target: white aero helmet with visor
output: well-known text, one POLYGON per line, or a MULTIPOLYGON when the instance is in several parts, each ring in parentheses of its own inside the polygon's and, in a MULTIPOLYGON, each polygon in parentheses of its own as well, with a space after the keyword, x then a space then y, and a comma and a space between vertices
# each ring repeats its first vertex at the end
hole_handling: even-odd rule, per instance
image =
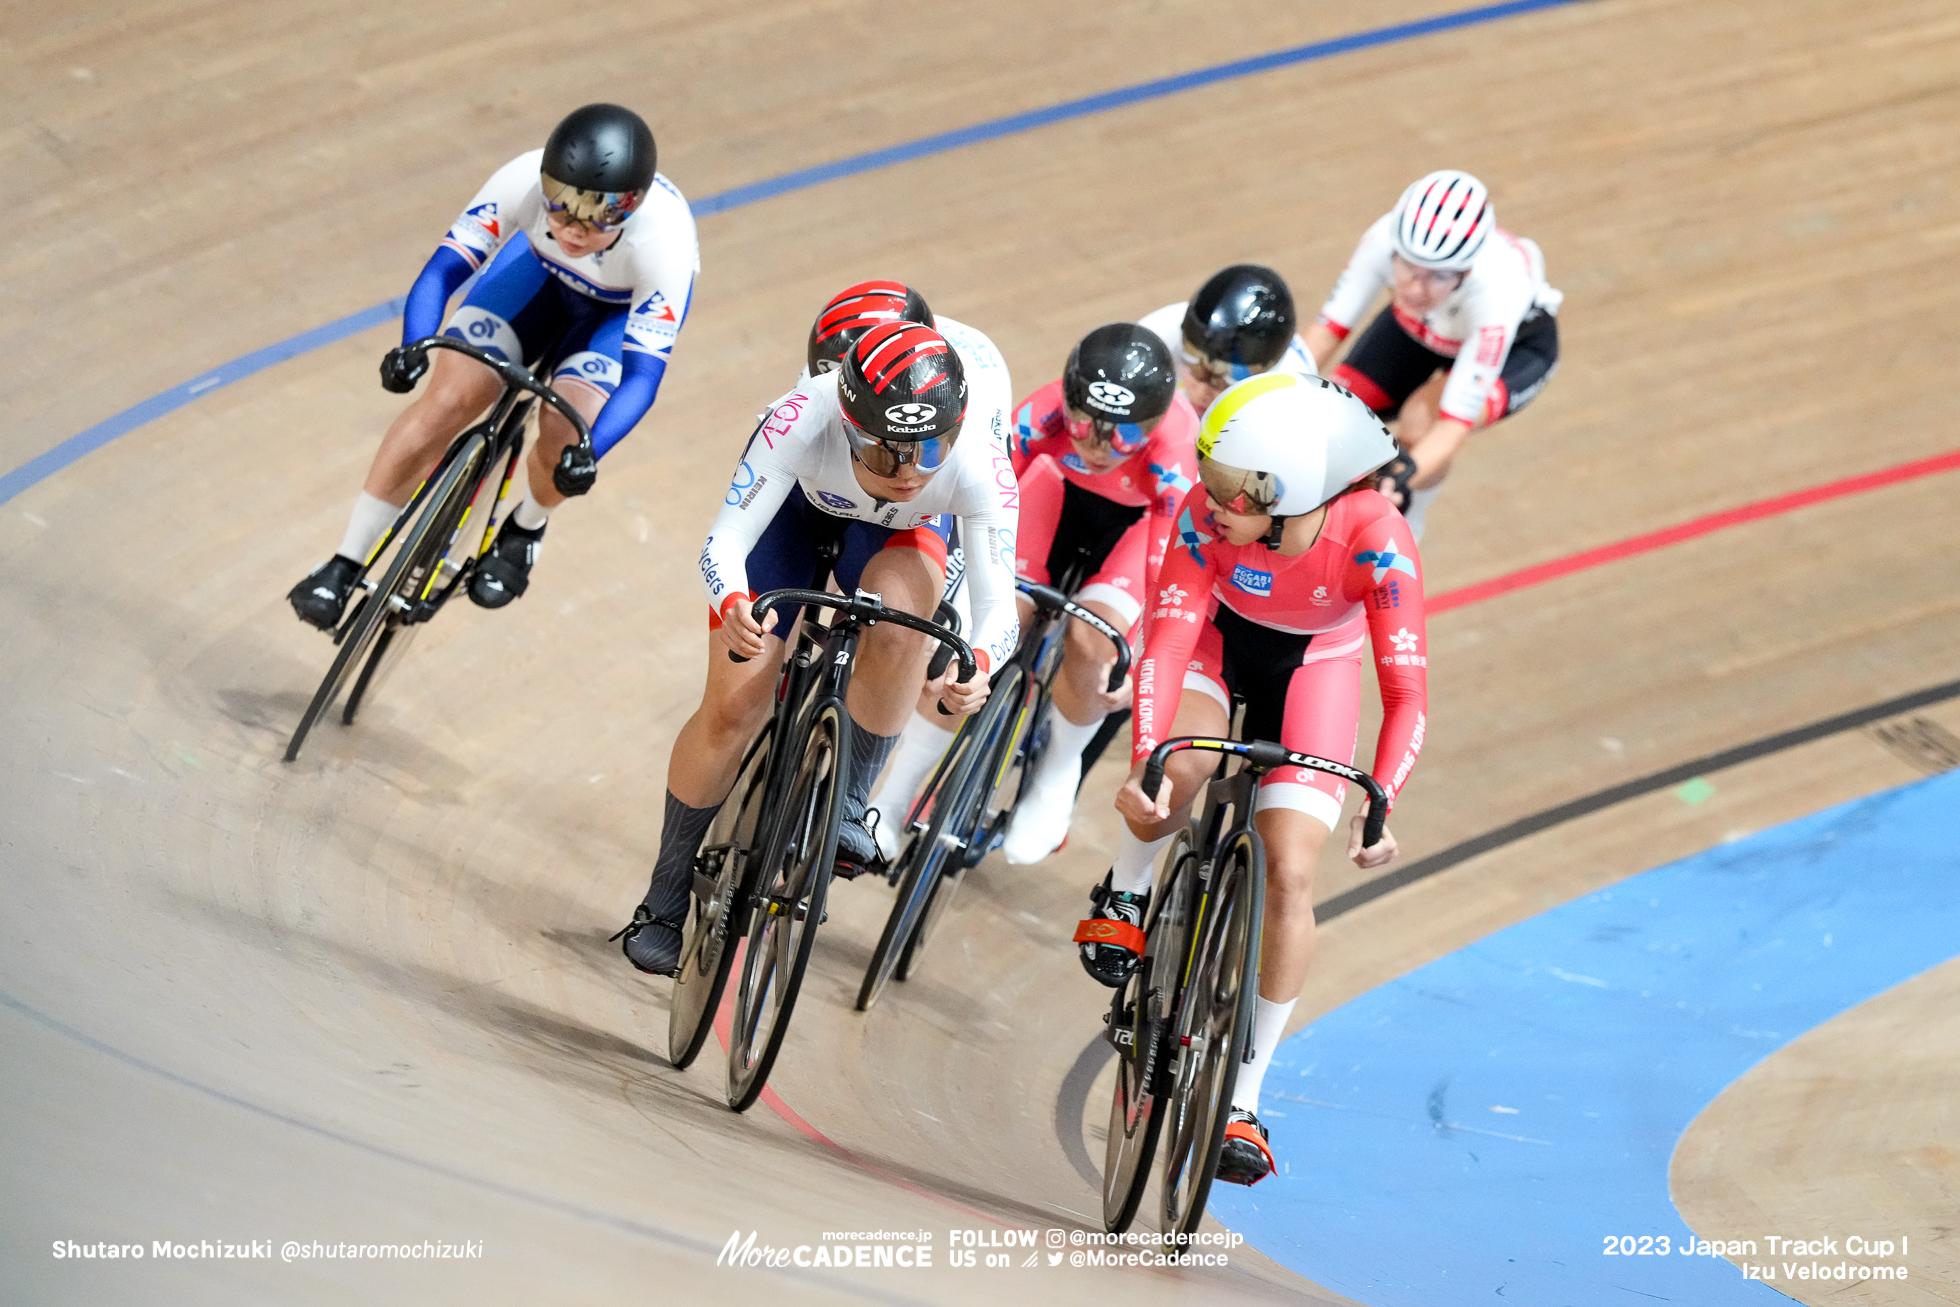
POLYGON ((1379 418, 1350 391, 1324 378, 1265 372, 1228 387, 1206 412, 1197 442, 1202 480, 1213 502, 1230 513, 1271 516, 1276 520, 1267 542, 1275 548, 1283 520, 1314 510, 1395 458, 1398 447, 1379 418))
POLYGON ((1495 227, 1494 211, 1485 185, 1469 173, 1455 170, 1440 170, 1427 175, 1407 188, 1396 210, 1395 233, 1396 252, 1409 263, 1434 271, 1463 271, 1470 268, 1495 227))

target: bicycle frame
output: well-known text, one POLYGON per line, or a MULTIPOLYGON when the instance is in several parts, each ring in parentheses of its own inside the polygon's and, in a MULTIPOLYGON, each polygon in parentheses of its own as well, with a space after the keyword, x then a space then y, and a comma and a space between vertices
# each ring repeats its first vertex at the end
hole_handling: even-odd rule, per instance
POLYGON ((462 353, 490 368, 506 386, 485 417, 461 431, 360 566, 347 610, 331 632, 337 653, 288 744, 284 759, 294 762, 312 728, 354 677, 341 718, 351 725, 360 706, 402 654, 417 629, 451 598, 493 543, 497 507, 507 496, 523 445, 523 429, 535 396, 563 413, 589 451, 591 433, 578 411, 525 369, 460 340, 434 336, 416 343, 414 349, 442 348, 462 353), (482 532, 471 548, 457 549, 500 458, 503 462, 500 485, 483 509, 482 532), (378 561, 399 538, 400 544, 377 580, 372 574, 378 561))
POLYGON ((1168 1130, 1162 1201, 1166 1233, 1189 1234, 1201 1219, 1216 1170, 1235 1069, 1232 1054, 1252 1059, 1251 1026, 1263 929, 1265 856, 1253 817, 1258 780, 1277 767, 1296 766, 1340 776, 1370 795, 1363 845, 1379 844, 1387 813, 1386 792, 1370 775, 1346 764, 1293 752, 1271 742, 1184 736, 1159 745, 1145 765, 1144 792, 1157 793, 1170 754, 1196 748, 1221 754, 1219 772, 1207 783, 1202 804, 1172 846, 1145 920, 1145 957, 1112 998, 1105 1035, 1119 1056, 1104 1180, 1104 1221, 1112 1231, 1126 1228, 1141 1198, 1158 1135, 1168 1130), (1224 763, 1236 755, 1244 765, 1227 773, 1224 763))
MULTIPOLYGON (((486 471, 502 460, 504 465, 496 496, 487 503, 480 535, 462 564, 453 563, 455 547, 476 507, 484 477, 439 553, 440 565, 428 572, 412 599, 402 595, 389 596, 388 603, 404 625, 428 621, 465 581, 471 566, 490 549, 499 519, 494 509, 506 500, 524 444, 524 426, 536 397, 545 401, 570 422, 584 450, 591 450, 591 432, 582 414, 526 368, 466 342, 442 335, 416 341, 411 349, 425 353, 430 347, 458 352, 490 368, 506 386, 486 416, 459 432, 393 523, 369 552, 355 581, 364 602, 377 588, 367 573, 419 510, 441 475, 477 436, 487 436, 486 471)), ((333 634, 339 645, 352 628, 363 604, 352 604, 333 634)))

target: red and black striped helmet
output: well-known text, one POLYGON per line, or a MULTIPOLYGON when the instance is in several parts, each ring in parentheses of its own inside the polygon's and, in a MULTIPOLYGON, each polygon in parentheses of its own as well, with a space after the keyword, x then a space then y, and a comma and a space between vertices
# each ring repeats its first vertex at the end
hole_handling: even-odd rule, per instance
POLYGON ((910 322, 880 324, 864 333, 845 355, 839 373, 839 395, 846 422, 859 436, 879 443, 908 445, 934 442, 942 447, 934 464, 941 462, 958 435, 965 413, 968 389, 960 356, 934 328, 910 322))
POLYGON ((850 287, 831 298, 814 321, 808 340, 806 358, 808 371, 812 377, 839 368, 844 353, 870 328, 889 322, 908 321, 934 328, 935 320, 923 297, 904 284, 892 281, 867 281, 850 287))

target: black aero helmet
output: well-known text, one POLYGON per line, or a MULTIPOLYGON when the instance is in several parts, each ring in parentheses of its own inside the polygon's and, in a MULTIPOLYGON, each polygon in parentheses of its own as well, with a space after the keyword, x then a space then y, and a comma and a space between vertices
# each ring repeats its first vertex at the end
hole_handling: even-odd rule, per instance
POLYGON ((839 368, 843 355, 865 332, 880 324, 904 320, 934 328, 936 320, 920 294, 903 284, 890 281, 870 281, 851 286, 830 299, 812 325, 806 352, 807 369, 812 377, 839 368))
POLYGON ((1290 290, 1277 272, 1261 265, 1240 264, 1226 267, 1207 280, 1189 302, 1182 326, 1183 343, 1196 362, 1223 379, 1236 380, 1270 369, 1284 355, 1296 332, 1297 318, 1290 290))
POLYGON ((911 463, 929 473, 945 463, 959 434, 967 402, 967 385, 960 357, 935 329, 903 320, 870 328, 845 354, 838 375, 838 391, 848 437, 854 451, 874 474, 891 477, 900 463, 911 463))
POLYGON ((1177 380, 1171 353, 1155 333, 1134 323, 1111 323, 1092 330, 1072 349, 1062 380, 1064 401, 1068 408, 1088 415, 1099 425, 1144 425, 1164 415, 1175 396, 1177 380))
POLYGON ((552 211, 603 229, 617 228, 640 205, 656 173, 656 146, 649 127, 635 112, 617 105, 600 103, 580 107, 561 121, 548 138, 540 166, 545 202, 552 211))

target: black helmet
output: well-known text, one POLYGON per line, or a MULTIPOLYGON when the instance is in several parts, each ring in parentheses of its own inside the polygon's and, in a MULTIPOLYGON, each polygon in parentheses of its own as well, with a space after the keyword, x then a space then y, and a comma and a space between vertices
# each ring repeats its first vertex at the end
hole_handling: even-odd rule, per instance
POLYGON ((1272 269, 1258 265, 1240 264, 1224 268, 1207 280, 1189 302, 1182 326, 1183 344, 1199 365, 1225 380, 1236 380, 1270 369, 1285 353, 1294 337, 1297 320, 1292 296, 1283 279, 1272 269))
POLYGON ((890 281, 869 281, 852 286, 830 299, 813 323, 806 350, 807 368, 812 377, 839 368, 844 353, 869 329, 880 324, 904 320, 934 328, 935 318, 921 296, 905 285, 890 281))
POLYGON ((1069 409, 1090 415, 1099 429, 1120 424, 1141 426, 1164 415, 1176 394, 1177 377, 1170 353, 1156 333, 1134 323, 1112 323, 1094 329, 1072 349, 1062 380, 1064 400, 1069 409))
POLYGON ((844 356, 838 375, 838 391, 847 435, 855 453, 875 475, 892 476, 900 463, 913 463, 927 473, 943 465, 959 434, 967 403, 967 385, 960 357, 935 329, 907 321, 884 323, 866 331, 844 356))
POLYGON ((602 103, 584 106, 571 113, 553 130, 546 144, 540 167, 545 201, 550 210, 604 229, 615 229, 636 209, 653 181, 656 169, 656 146, 650 129, 636 113, 620 106, 602 103))

